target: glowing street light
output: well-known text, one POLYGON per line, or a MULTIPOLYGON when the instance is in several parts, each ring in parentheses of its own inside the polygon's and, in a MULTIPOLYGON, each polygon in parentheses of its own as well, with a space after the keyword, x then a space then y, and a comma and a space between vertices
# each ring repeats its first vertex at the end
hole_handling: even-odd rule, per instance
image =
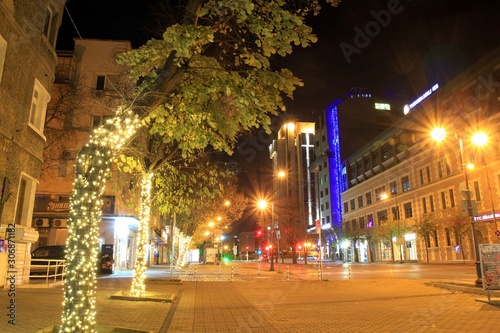
MULTIPOLYGON (((477 239, 476 223, 473 217, 473 210, 467 170, 471 167, 465 163, 463 143, 463 139, 461 136, 455 135, 459 142, 460 158, 461 163, 464 174, 464 179, 466 191, 467 216, 470 220, 472 231, 472 237, 475 253, 475 265, 477 278, 475 282, 476 285, 482 285, 482 274, 479 255, 479 247, 477 239)), ((487 136, 482 132, 478 132, 471 136, 473 144, 480 147, 487 143, 487 136)), ((446 136, 446 131, 441 128, 436 128, 431 131, 431 137, 438 143, 444 140, 446 136)))

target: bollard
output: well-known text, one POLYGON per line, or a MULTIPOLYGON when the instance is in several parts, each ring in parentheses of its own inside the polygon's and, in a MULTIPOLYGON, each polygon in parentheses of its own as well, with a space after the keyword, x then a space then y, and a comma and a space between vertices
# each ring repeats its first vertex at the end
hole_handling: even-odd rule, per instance
POLYGON ((193 274, 192 273, 192 267, 190 264, 189 269, 189 275, 193 274))
POLYGON ((218 271, 219 276, 221 273, 221 265, 219 262, 218 271))
POLYGON ((321 281, 321 268, 319 263, 318 266, 318 280, 321 281))
POLYGON ((289 281, 289 267, 287 264, 286 278, 287 281, 289 281))
POLYGON ((258 273, 260 276, 260 263, 258 263, 258 273))
POLYGON ((234 268, 235 267, 231 266, 231 272, 230 281, 233 281, 234 273, 234 268))
POLYGON ((352 275, 351 266, 350 264, 348 268, 349 280, 353 279, 352 278, 352 275))
POLYGON ((197 281, 197 266, 195 266, 194 276, 194 280, 197 281))
POLYGON ((238 264, 236 264, 236 269, 235 274, 238 274, 238 264))

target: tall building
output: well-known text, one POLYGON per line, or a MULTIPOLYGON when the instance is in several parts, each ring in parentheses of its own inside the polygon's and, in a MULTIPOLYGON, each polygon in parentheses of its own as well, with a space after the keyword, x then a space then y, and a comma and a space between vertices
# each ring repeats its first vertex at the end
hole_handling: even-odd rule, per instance
POLYGON ((273 191, 271 200, 281 205, 296 203, 301 216, 304 229, 313 228, 314 218, 314 213, 313 209, 315 200, 315 192, 312 186, 312 179, 310 171, 310 166, 314 158, 314 123, 306 122, 300 122, 290 116, 285 118, 277 134, 277 138, 273 140, 269 147, 270 157, 272 161, 273 179, 273 191))
POLYGON ((8 0, 0 2, 0 116, 2 120, 0 124, 0 286, 5 285, 7 273, 14 275, 16 284, 27 283, 29 279, 29 264, 32 245, 38 238, 38 232, 31 227, 32 214, 36 189, 42 165, 42 153, 46 138, 44 132, 46 106, 50 99, 50 93, 57 61, 55 45, 64 7, 64 0, 32 1, 18 1, 8 0))
POLYGON ((497 48, 478 62, 449 82, 436 82, 404 108, 405 116, 345 160, 346 171, 342 180, 346 189, 342 194, 342 229, 349 243, 346 249, 355 261, 415 261, 433 263, 477 262, 477 244, 499 243, 500 225, 500 150, 498 130, 500 123, 500 48, 497 48), (471 138, 486 138, 482 146, 471 138), (430 134, 441 134, 441 142, 430 134), (473 136, 478 132, 482 132, 484 136, 473 136))
POLYGON ((338 251, 337 245, 342 237, 342 219, 341 192, 345 190, 343 179, 344 168, 342 163, 344 159, 368 142, 402 116, 402 107, 401 103, 374 98, 365 88, 353 88, 344 98, 332 102, 321 115, 316 124, 315 151, 315 159, 311 166, 311 170, 314 175, 314 187, 317 193, 318 200, 316 201, 315 212, 316 219, 320 221, 326 240, 326 249, 325 254, 329 256, 338 251))

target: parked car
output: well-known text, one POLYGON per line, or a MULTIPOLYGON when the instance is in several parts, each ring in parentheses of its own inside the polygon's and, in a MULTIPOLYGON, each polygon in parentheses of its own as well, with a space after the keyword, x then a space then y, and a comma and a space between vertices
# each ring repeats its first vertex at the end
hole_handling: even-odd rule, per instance
MULTIPOLYGON (((51 265, 62 264, 56 260, 65 260, 65 245, 52 245, 50 246, 42 246, 38 248, 31 253, 31 258, 37 260, 32 260, 31 265, 30 273, 38 273, 47 274, 47 265, 51 265), (47 261, 43 260, 38 259, 47 259, 47 261)), ((49 269, 49 274, 54 274, 55 270, 55 266, 54 269, 49 269)), ((57 269, 58 273, 62 272, 62 266, 57 269)))

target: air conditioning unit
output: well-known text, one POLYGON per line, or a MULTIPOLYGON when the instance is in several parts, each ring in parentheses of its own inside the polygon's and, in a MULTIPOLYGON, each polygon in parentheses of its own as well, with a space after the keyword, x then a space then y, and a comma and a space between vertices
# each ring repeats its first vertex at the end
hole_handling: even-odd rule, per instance
POLYGON ((54 219, 53 224, 54 227, 67 227, 67 219, 54 219))
POLYGON ((49 227, 49 219, 47 218, 37 218, 33 220, 33 226, 36 227, 49 227))

